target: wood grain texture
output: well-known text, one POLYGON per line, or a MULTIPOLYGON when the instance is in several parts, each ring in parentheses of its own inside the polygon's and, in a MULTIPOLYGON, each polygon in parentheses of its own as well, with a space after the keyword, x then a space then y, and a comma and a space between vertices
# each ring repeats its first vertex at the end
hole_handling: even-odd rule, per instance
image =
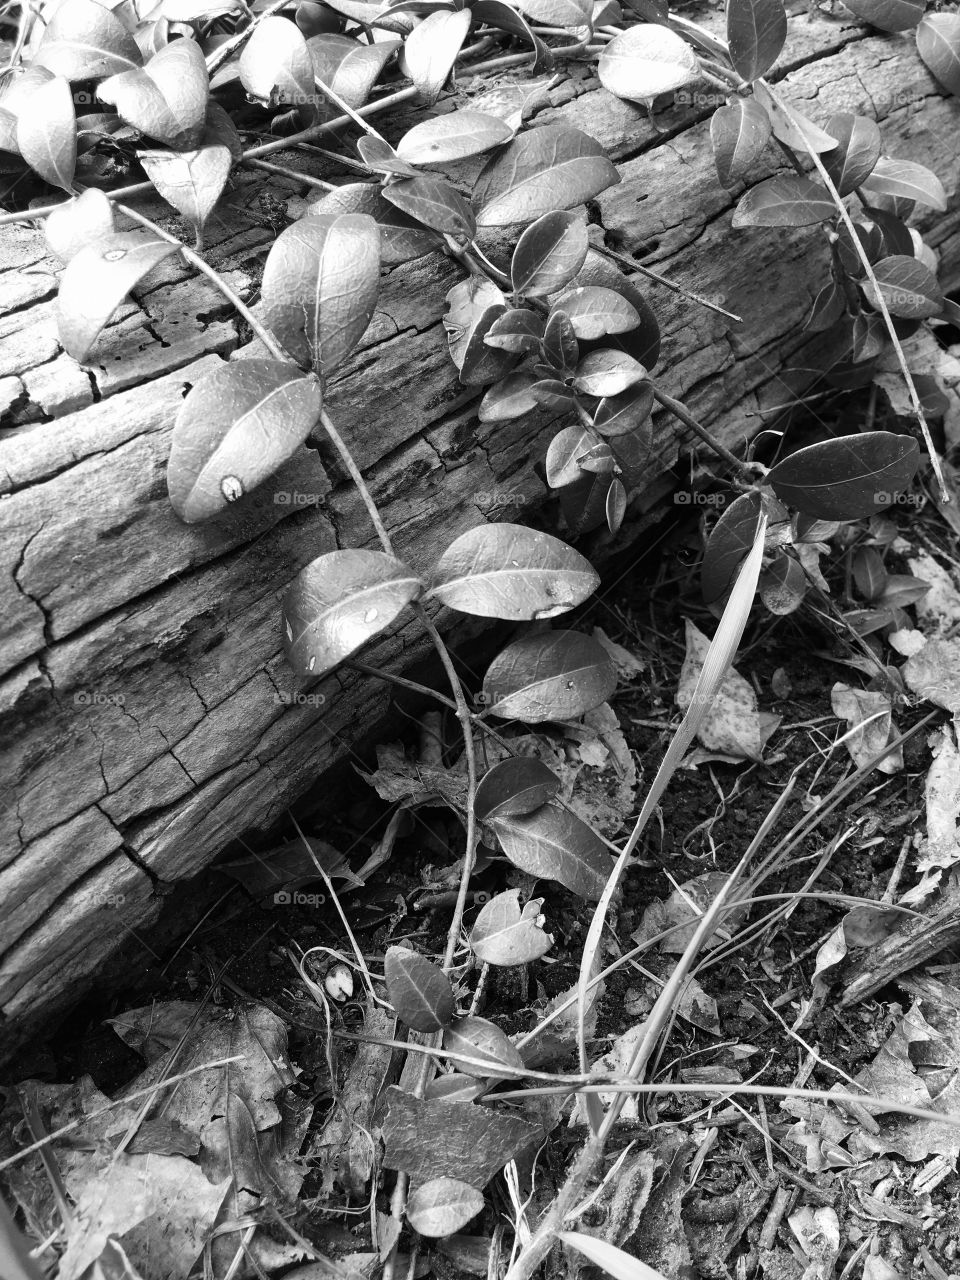
MULTIPOLYGON (((91 369, 80 369, 58 346, 52 308, 57 269, 36 230, 18 225, 0 239, 0 511, 0 777, 0 899, 6 906, 0 953, 0 996, 10 1048, 43 1016, 75 999, 108 953, 155 917, 162 884, 194 875, 235 837, 274 824, 289 804, 376 726, 386 704, 382 685, 341 671, 310 688, 312 702, 280 653, 279 601, 288 583, 316 554, 338 547, 375 545, 362 508, 328 447, 305 448, 269 483, 210 526, 183 526, 168 505, 164 473, 173 419, 188 386, 223 360, 258 354, 215 289, 171 259, 160 265, 104 334, 91 369)), ((827 343, 800 330, 827 260, 816 230, 730 232, 730 213, 743 188, 728 193, 717 182, 709 141, 710 104, 694 94, 654 117, 602 90, 591 71, 576 67, 531 123, 569 123, 599 138, 618 165, 624 182, 599 196, 595 209, 609 246, 631 253, 746 318, 735 333, 720 318, 639 280, 664 329, 661 381, 734 449, 766 421, 759 412, 794 398, 830 360, 827 343)), ((435 254, 390 272, 362 347, 332 381, 328 406, 368 477, 401 556, 423 571, 446 542, 481 521, 534 513, 547 496, 533 469, 556 426, 547 413, 506 424, 477 423, 478 391, 459 386, 440 323, 444 294, 461 274, 450 260, 435 254)), ((930 80, 908 36, 879 37, 850 22, 818 15, 791 20, 787 51, 789 97, 818 120, 845 109, 880 119, 886 152, 929 164, 948 185, 950 212, 924 224, 951 280, 960 266, 955 141, 960 108, 930 80)), ((208 256, 242 295, 252 296, 273 231, 259 209, 264 177, 242 172, 208 228, 208 256)), ((673 482, 665 475, 683 438, 663 415, 656 418, 656 448, 617 546, 638 533, 673 482)), ((401 670, 426 656, 426 644, 410 622, 363 656, 373 664, 401 670)), ((273 196, 302 209, 304 192, 280 179, 273 196)), ((466 81, 460 100, 480 103, 489 86, 466 81)), ((440 610, 439 624, 456 637, 454 616, 440 610)), ((175 221, 153 203, 143 208, 175 228, 175 221)))

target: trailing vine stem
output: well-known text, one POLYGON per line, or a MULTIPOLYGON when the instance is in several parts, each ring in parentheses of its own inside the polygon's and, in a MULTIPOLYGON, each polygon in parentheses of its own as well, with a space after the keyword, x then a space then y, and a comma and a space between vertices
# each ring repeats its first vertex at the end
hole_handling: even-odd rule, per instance
POLYGON ((667 409, 690 429, 722 459, 730 465, 742 479, 752 487, 755 477, 746 464, 721 443, 701 424, 692 415, 683 403, 670 396, 652 383, 654 399, 663 407, 667 409))
POLYGON ((800 121, 787 103, 764 79, 758 82, 763 84, 773 101, 783 112, 799 134, 820 178, 830 195, 873 289, 871 301, 875 298, 896 355, 927 450, 930 461, 940 492, 941 504, 946 505, 952 500, 944 479, 939 457, 933 442, 921 403, 887 304, 869 258, 842 199, 819 155, 807 139, 800 121))
POLYGON ((689 290, 638 262, 634 258, 607 247, 594 244, 592 246, 595 250, 608 258, 683 297, 738 324, 743 324, 742 318, 704 297, 689 290))
POLYGON ((118 202, 117 208, 127 216, 169 243, 177 246, 183 258, 208 278, 246 321, 274 359, 286 363, 291 363, 290 357, 217 271, 212 267, 197 253, 185 245, 177 237, 166 231, 144 215, 118 202))

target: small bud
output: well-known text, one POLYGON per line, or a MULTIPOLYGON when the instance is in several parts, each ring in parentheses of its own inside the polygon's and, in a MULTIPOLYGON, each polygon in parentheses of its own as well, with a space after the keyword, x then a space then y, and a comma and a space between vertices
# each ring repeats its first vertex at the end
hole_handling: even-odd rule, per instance
POLYGON ((354 981, 351 969, 344 962, 336 962, 327 970, 324 980, 324 986, 329 996, 340 1004, 348 1000, 354 995, 354 981))

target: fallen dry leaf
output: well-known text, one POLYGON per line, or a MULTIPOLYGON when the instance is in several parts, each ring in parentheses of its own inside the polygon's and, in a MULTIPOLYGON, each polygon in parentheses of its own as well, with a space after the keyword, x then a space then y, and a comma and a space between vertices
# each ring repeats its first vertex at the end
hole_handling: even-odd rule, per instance
MULTIPOLYGON (((858 767, 864 767, 898 732, 892 718, 892 705, 888 696, 882 692, 855 689, 838 681, 831 690, 831 704, 835 715, 844 720, 852 731, 845 734, 844 743, 851 758, 858 767)), ((883 758, 875 767, 881 772, 892 775, 903 768, 902 750, 898 748, 883 758)))

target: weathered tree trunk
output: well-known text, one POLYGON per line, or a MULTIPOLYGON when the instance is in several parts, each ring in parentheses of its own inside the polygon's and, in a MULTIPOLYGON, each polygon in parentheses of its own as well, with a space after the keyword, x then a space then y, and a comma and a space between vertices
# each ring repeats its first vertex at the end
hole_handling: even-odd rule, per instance
MULTIPOLYGON (((383 684, 340 671, 303 695, 279 648, 279 600, 295 572, 325 549, 373 544, 362 506, 331 457, 305 448, 274 481, 218 525, 184 527, 168 506, 164 471, 171 425, 185 389, 239 346, 238 326, 214 289, 171 265, 104 336, 92 371, 82 370, 56 346, 55 267, 35 230, 11 226, 0 238, 0 397, 10 425, 1 438, 0 705, 4 791, 0 828, 0 997, 11 1045, 41 1017, 77 996, 106 955, 156 916, 161 884, 193 876, 244 831, 270 826, 290 803, 376 725, 386 703, 383 684)), ((709 140, 710 109, 696 97, 655 117, 610 96, 590 74, 560 84, 533 123, 568 122, 599 138, 621 169, 624 181, 596 201, 608 241, 744 317, 741 330, 660 288, 646 289, 664 331, 661 381, 734 449, 769 419, 757 412, 793 399, 831 360, 824 341, 801 330, 827 261, 817 230, 730 232, 734 199, 716 180, 709 140)), ((545 415, 491 427, 477 424, 477 392, 459 387, 440 323, 444 296, 460 270, 436 254, 390 273, 365 344, 333 384, 328 406, 368 477, 401 556, 423 570, 453 537, 485 518, 501 518, 506 494, 511 520, 534 510, 546 497, 533 469, 556 425, 545 415)), ((917 57, 911 36, 879 38, 844 20, 805 16, 793 20, 787 46, 790 98, 819 120, 840 109, 874 114, 882 123, 886 152, 930 165, 954 194, 959 106, 940 93, 917 57)), ((269 202, 298 192, 293 182, 261 201, 263 175, 245 174, 211 229, 209 258, 249 294, 271 240, 269 202)), ((658 448, 618 546, 670 488, 663 475, 677 455, 677 423, 656 419, 658 448)), ((397 671, 426 656, 426 645, 414 622, 380 643, 366 660, 397 671)), ((956 206, 925 226, 950 281, 960 260, 956 206)))

